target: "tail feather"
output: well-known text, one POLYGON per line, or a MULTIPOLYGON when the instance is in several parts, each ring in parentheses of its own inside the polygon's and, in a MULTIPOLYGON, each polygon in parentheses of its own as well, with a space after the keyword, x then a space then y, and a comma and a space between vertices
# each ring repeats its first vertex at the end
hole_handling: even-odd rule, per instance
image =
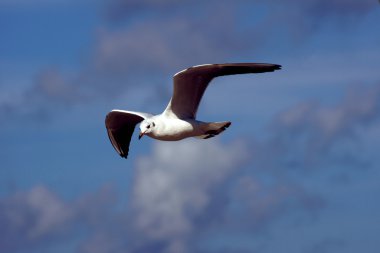
POLYGON ((213 137, 219 134, 227 129, 231 124, 232 123, 228 121, 226 122, 218 122, 206 123, 204 129, 204 134, 199 136, 195 136, 198 138, 204 139, 208 139, 213 137))

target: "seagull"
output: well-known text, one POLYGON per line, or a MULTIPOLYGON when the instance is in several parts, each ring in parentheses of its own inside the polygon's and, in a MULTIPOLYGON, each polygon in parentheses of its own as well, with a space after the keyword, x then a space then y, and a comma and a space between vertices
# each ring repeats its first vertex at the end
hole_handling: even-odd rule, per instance
POLYGON ((129 151, 130 142, 136 125, 139 123, 140 132, 138 138, 140 139, 145 135, 158 140, 167 141, 176 141, 190 137, 195 137, 203 139, 211 138, 219 134, 228 128, 232 123, 228 121, 218 122, 204 122, 196 119, 197 110, 202 97, 211 80, 217 77, 229 75, 255 73, 271 72, 281 69, 281 65, 262 63, 228 63, 224 64, 207 64, 194 66, 183 70, 177 73, 173 77, 173 95, 166 108, 161 114, 155 115, 147 113, 122 110, 113 110, 106 115, 105 122, 106 127, 109 138, 114 148, 121 157, 127 158, 129 151))

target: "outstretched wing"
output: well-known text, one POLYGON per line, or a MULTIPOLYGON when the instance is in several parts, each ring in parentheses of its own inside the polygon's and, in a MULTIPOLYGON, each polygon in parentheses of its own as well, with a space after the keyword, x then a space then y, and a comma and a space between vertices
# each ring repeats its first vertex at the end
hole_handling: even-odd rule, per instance
POLYGON ((136 125, 145 119, 154 116, 149 114, 129 111, 119 110, 113 110, 107 114, 105 121, 106 126, 108 135, 111 142, 116 151, 118 152, 121 157, 127 158, 129 150, 130 141, 136 125))
POLYGON ((167 107, 164 112, 164 114, 183 119, 195 119, 198 107, 201 99, 208 85, 213 78, 220 76, 239 74, 271 72, 275 70, 281 69, 281 65, 260 63, 228 63, 226 64, 210 64, 195 66, 179 72, 173 76, 174 86, 173 95, 167 107))

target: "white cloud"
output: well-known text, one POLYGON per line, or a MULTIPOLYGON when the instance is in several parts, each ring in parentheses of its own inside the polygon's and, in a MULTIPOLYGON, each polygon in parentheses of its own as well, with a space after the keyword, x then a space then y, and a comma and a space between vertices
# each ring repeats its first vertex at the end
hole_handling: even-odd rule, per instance
POLYGON ((151 240, 167 240, 171 249, 183 248, 184 239, 192 232, 195 219, 204 213, 211 201, 212 192, 222 186, 225 181, 247 160, 248 155, 246 147, 243 143, 239 142, 224 144, 214 141, 203 142, 198 140, 187 140, 181 142, 173 143, 157 142, 154 147, 152 156, 140 158, 137 163, 132 198, 132 205, 135 215, 135 225, 138 231, 151 240))
MULTIPOLYGON (((247 171, 242 168, 254 159, 251 147, 240 141, 221 143, 219 139, 205 141, 191 139, 179 142, 156 142, 150 155, 139 158, 133 168, 135 172, 128 209, 115 208, 118 201, 113 190, 106 186, 93 194, 82 196, 73 202, 64 201, 44 186, 36 186, 29 191, 16 194, 0 200, 0 233, 8 235, 0 240, 3 251, 12 252, 33 246, 37 249, 42 249, 52 241, 72 240, 77 235, 72 228, 79 228, 79 231, 88 230, 87 236, 79 242, 78 252, 96 252, 100 253, 121 252, 171 252, 176 253, 201 252, 196 241, 215 235, 241 233, 248 230, 258 232, 272 224, 276 220, 286 215, 286 210, 296 209, 301 212, 314 213, 321 207, 321 200, 305 191, 301 187, 275 177, 277 184, 267 185, 251 175, 244 175, 247 171)), ((243 250, 246 249, 227 240, 223 243, 230 245, 232 249, 243 250)))

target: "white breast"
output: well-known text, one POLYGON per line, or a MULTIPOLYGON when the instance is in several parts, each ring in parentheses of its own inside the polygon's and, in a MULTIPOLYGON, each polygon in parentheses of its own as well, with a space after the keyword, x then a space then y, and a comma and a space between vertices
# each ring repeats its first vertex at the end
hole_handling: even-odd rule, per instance
POLYGON ((175 141, 180 140, 185 138, 199 135, 198 123, 194 120, 187 121, 179 119, 166 117, 162 115, 155 120, 156 125, 154 131, 147 135, 155 139, 167 141, 175 141))

